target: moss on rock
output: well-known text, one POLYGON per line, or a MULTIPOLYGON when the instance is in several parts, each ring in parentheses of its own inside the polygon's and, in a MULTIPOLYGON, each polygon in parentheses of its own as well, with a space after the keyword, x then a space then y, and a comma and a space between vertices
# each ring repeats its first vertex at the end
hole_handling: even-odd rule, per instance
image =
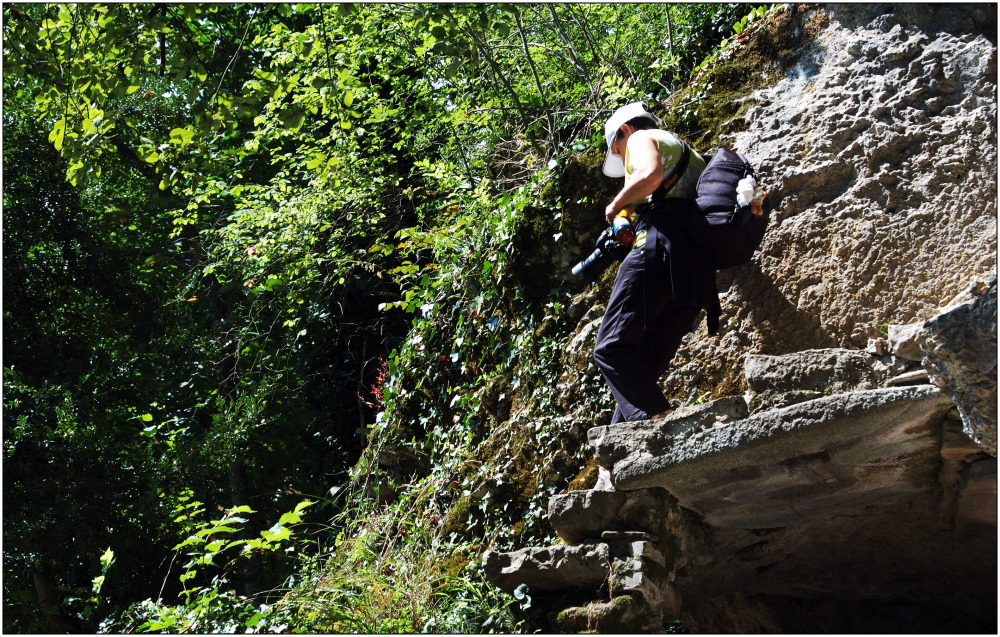
POLYGON ((827 19, 825 12, 813 13, 809 7, 800 5, 793 8, 783 8, 769 14, 765 20, 753 23, 741 34, 733 39, 730 47, 719 52, 714 63, 709 63, 688 86, 674 94, 668 101, 669 107, 663 117, 665 126, 706 153, 725 143, 725 138, 747 126, 742 116, 755 104, 752 96, 755 91, 772 86, 782 79, 789 66, 799 60, 806 40, 815 36, 827 19))
POLYGON ((646 625, 651 611, 647 603, 634 595, 621 595, 605 601, 592 602, 584 606, 567 608, 557 614, 555 620, 556 628, 561 632, 631 634, 649 632, 646 625))

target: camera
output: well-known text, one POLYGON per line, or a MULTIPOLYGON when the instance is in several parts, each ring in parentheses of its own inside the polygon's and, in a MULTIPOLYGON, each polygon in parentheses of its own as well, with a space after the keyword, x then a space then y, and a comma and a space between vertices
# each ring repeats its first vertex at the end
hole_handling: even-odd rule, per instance
POLYGON ((624 259, 631 249, 631 244, 634 236, 629 225, 627 232, 620 232, 624 229, 619 226, 609 226, 598 237, 595 250, 585 259, 573 267, 572 271, 574 275, 584 275, 590 283, 595 283, 605 271, 615 262, 624 259), (627 240, 627 243, 620 240, 620 238, 627 240))

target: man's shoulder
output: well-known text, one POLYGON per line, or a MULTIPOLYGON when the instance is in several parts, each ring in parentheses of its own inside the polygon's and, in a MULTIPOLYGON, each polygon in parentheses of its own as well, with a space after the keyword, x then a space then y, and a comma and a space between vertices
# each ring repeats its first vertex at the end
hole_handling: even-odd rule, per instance
POLYGON ((657 129, 649 129, 645 132, 650 132, 651 137, 655 138, 658 142, 672 144, 683 144, 682 140, 677 135, 670 131, 663 129, 655 128, 657 129))
POLYGON ((668 137, 677 139, 673 134, 663 129, 657 128, 650 128, 637 130, 633 135, 639 138, 647 138, 659 140, 668 137))
POLYGON ((643 132, 649 133, 649 139, 654 141, 660 154, 665 161, 679 161, 684 148, 684 143, 681 139, 671 132, 663 129, 649 129, 643 132))
POLYGON ((673 146, 681 147, 682 143, 673 133, 658 128, 636 130, 629 140, 630 145, 635 144, 651 144, 662 151, 673 146))

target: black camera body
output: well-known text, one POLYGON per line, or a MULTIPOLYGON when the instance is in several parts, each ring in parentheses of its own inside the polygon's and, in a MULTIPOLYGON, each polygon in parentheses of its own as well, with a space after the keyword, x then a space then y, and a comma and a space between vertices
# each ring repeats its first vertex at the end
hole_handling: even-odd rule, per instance
POLYGON ((616 232, 614 226, 608 226, 598 237, 595 250, 585 259, 573 267, 572 271, 573 275, 584 275, 589 283, 595 283, 600 277, 614 262, 623 260, 628 254, 631 249, 630 243, 623 243, 616 238, 616 232))

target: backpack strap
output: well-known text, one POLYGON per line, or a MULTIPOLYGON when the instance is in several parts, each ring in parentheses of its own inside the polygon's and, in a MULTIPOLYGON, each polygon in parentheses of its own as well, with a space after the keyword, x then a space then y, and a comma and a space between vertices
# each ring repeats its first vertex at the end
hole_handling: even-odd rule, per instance
MULTIPOLYGON (((690 160, 691 148, 687 143, 682 141, 683 147, 680 159, 671 172, 651 196, 651 202, 657 202, 662 201, 666 195, 677 183, 686 170, 690 160)), ((645 277, 651 276, 655 271, 660 243, 659 232, 655 225, 651 223, 647 223, 645 243, 642 247, 644 253, 644 267, 646 271, 645 277)), ((649 300, 646 288, 648 284, 644 285, 643 296, 644 310, 643 314, 644 326, 644 333, 648 335, 652 332, 652 326, 647 322, 649 318, 649 300)))
POLYGON ((686 142, 682 142, 683 146, 682 154, 680 159, 671 172, 652 195, 654 200, 658 200, 664 198, 669 191, 674 187, 683 175, 687 168, 690 160, 691 150, 690 146, 686 142))

